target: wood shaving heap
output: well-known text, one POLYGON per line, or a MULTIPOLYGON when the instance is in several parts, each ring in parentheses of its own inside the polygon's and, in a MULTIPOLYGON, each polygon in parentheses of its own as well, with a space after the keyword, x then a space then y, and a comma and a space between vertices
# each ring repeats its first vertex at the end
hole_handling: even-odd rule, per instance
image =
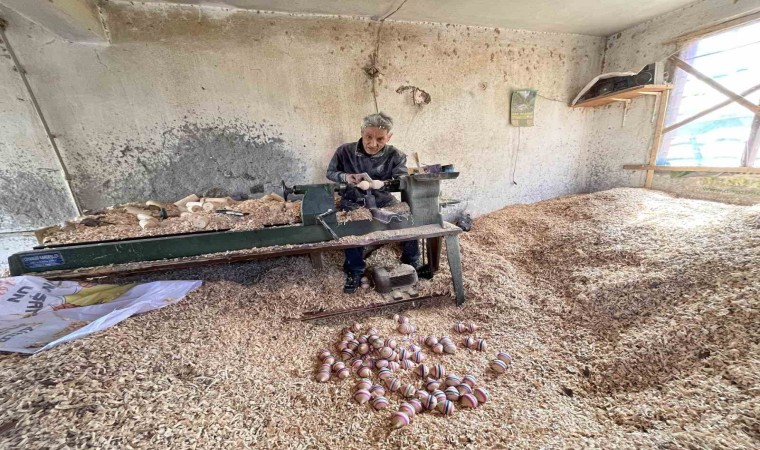
POLYGON ((44 244, 59 244, 89 242, 156 236, 215 230, 235 230, 239 231, 257 229, 269 226, 300 223, 300 201, 285 202, 263 198, 262 199, 239 201, 230 200, 226 209, 247 213, 244 217, 203 211, 192 213, 192 216, 182 217, 169 217, 164 220, 157 221, 157 227, 142 229, 136 216, 127 212, 125 207, 146 207, 136 203, 112 207, 104 210, 100 214, 84 217, 98 220, 104 224, 97 226, 89 226, 75 222, 68 222, 63 226, 47 232, 44 240, 44 244), (199 227, 189 217, 204 219, 205 226, 199 227))
MULTIPOLYGON (((488 341, 488 352, 461 351, 445 357, 446 368, 455 373, 471 373, 488 386, 492 401, 476 409, 446 417, 436 414, 418 415, 410 426, 395 430, 366 407, 352 400, 353 382, 314 382, 314 350, 329 346, 341 329, 354 321, 371 322, 383 336, 401 337, 387 311, 308 323, 286 320, 311 310, 345 308, 383 301, 373 290, 343 295, 342 252, 328 253, 324 270, 314 270, 305 256, 107 280, 119 282, 201 278, 206 283, 178 304, 130 319, 105 331, 31 357, 0 355, 0 448, 96 447, 101 448, 448 448, 757 448, 760 444, 758 397, 760 374, 760 206, 745 207, 675 198, 655 191, 618 189, 506 208, 476 220, 472 232, 461 235, 467 303, 459 309, 452 302, 406 311, 421 335, 441 335, 457 320, 474 321, 481 326, 476 335, 488 341), (486 366, 501 348, 509 351, 515 360, 507 373, 497 377, 486 366)), ((420 295, 449 294, 451 281, 445 268, 431 280, 418 283, 420 295)), ((368 258, 368 264, 385 265, 398 258, 399 249, 385 246, 368 258)), ((398 411, 398 401, 391 399, 388 411, 398 411)))

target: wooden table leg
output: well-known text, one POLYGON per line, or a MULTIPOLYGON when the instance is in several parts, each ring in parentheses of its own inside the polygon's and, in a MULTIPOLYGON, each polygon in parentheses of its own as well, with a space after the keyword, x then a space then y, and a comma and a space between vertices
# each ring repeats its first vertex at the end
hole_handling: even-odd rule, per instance
POLYGON ((456 303, 458 306, 463 304, 465 300, 462 272, 460 248, 458 237, 457 235, 446 236, 446 243, 447 255, 454 288, 456 297, 456 303))
POLYGON ((426 245, 427 259, 432 273, 435 274, 439 270, 440 266, 440 262, 442 243, 442 237, 435 237, 426 239, 426 245))

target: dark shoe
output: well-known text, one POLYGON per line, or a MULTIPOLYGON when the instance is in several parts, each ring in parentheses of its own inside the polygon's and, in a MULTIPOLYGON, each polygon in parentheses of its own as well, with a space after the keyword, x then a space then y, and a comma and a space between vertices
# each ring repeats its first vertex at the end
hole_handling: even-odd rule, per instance
POLYGON ((422 265, 419 260, 411 262, 406 262, 402 261, 402 264, 407 264, 413 267, 417 273, 419 279, 432 279, 434 275, 431 268, 429 264, 422 265))
POLYGON ((427 265, 422 265, 415 268, 419 279, 432 279, 434 275, 434 274, 429 264, 425 264, 427 265))
POLYGON ((350 273, 346 275, 346 279, 343 290, 344 293, 355 293, 361 285, 361 281, 362 275, 361 273, 350 273))

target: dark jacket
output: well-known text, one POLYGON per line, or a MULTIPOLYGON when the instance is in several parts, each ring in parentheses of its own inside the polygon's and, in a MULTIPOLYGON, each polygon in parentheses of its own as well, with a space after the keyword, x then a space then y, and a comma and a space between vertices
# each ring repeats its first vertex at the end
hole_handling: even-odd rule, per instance
MULTIPOLYGON (((345 174, 355 174, 366 173, 374 180, 387 180, 408 174, 406 164, 407 156, 392 145, 385 145, 381 151, 374 155, 367 154, 364 149, 361 140, 356 142, 343 144, 337 149, 328 166, 326 175, 329 180, 338 183, 345 183, 345 174)), ((395 203, 395 198, 389 193, 383 190, 373 190, 379 208, 395 203)), ((364 192, 352 186, 346 191, 344 198, 350 202, 357 202, 364 196, 364 192)))

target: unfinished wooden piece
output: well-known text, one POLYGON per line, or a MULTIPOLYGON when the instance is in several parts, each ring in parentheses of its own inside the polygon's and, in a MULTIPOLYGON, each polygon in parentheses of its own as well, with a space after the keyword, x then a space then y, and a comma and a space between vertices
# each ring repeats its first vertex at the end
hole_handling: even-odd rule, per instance
POLYGON ((190 202, 198 202, 200 199, 197 195, 193 194, 191 194, 174 203, 176 206, 181 207, 186 207, 186 204, 190 202))
POLYGON ((146 229, 158 228, 160 225, 159 221, 154 218, 150 217, 148 218, 144 218, 139 220, 139 224, 141 228, 145 230, 146 229))
MULTIPOLYGON (((658 114, 653 142, 649 152, 648 165, 652 166, 656 165, 657 155, 662 141, 663 131, 670 93, 669 89, 661 93, 658 104, 658 114)), ((653 170, 648 170, 646 174, 645 184, 645 188, 650 189, 652 185, 654 172, 653 170)))
POLYGON ((198 201, 199 202, 187 202, 185 206, 189 212, 196 212, 203 211, 203 203, 198 201))
POLYGON ((190 223, 192 224, 193 228, 198 229, 204 229, 208 226, 209 222, 209 218, 204 215, 200 214, 192 214, 189 218, 190 223))
POLYGON ((205 203, 205 202, 209 202, 218 204, 225 205, 229 204, 230 199, 227 197, 218 198, 214 198, 204 197, 201 201, 205 203))
POLYGON ((275 201, 283 203, 287 201, 281 196, 275 193, 270 193, 261 198, 267 201, 275 201))
POLYGON ((357 188, 362 190, 366 190, 370 189, 371 185, 372 184, 368 181, 364 180, 365 181, 362 181, 356 185, 357 188))

